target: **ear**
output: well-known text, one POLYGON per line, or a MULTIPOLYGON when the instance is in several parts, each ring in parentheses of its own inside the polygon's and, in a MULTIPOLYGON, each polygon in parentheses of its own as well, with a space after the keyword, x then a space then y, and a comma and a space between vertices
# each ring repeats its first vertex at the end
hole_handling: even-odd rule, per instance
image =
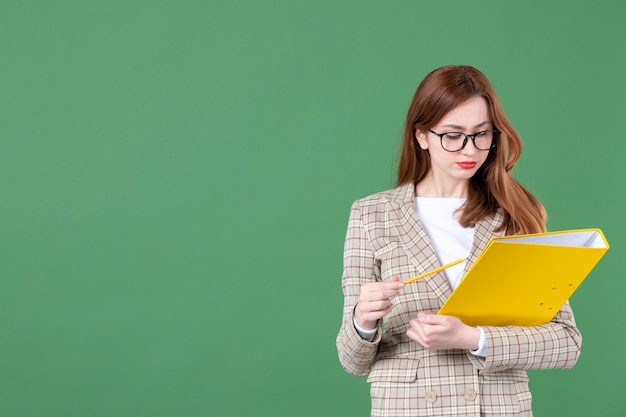
POLYGON ((418 129, 416 129, 414 133, 416 139, 421 149, 424 150, 428 149, 428 142, 426 138, 426 132, 422 130, 418 129))

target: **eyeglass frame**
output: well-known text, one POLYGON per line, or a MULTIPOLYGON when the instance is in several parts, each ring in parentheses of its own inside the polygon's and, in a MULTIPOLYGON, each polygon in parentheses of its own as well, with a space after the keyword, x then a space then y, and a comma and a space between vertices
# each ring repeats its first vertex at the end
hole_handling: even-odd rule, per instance
POLYGON ((464 149, 468 142, 468 139, 471 138, 473 144, 476 149, 482 151, 488 151, 495 148, 497 139, 501 131, 494 129, 485 130, 477 132, 473 134, 468 134, 461 132, 452 132, 438 133, 428 128, 428 131, 440 137, 440 144, 443 149, 448 152, 459 152, 464 149), (447 149, 443 146, 443 136, 452 133, 459 134, 464 136, 463 142, 461 146, 458 150, 451 151, 447 149), (479 148, 477 147, 475 142, 476 136, 480 134, 486 132, 492 132, 494 136, 492 138, 492 142, 489 148, 485 149, 479 148))

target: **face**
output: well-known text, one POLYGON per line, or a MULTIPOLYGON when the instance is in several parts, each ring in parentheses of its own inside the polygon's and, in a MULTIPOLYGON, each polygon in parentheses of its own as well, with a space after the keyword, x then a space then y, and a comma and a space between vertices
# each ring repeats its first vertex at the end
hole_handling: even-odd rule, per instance
MULTIPOLYGON (((483 164, 489 155, 489 151, 476 149, 472 140, 469 138, 464 148, 456 152, 449 152, 443 149, 440 137, 431 132, 418 130, 415 135, 420 147, 429 152, 431 161, 431 176, 437 182, 449 186, 454 186, 461 182, 467 183, 483 164)), ((491 130, 493 126, 486 100, 482 97, 476 95, 455 108, 445 115, 431 130, 437 133, 460 132, 471 134, 486 130, 491 130)))

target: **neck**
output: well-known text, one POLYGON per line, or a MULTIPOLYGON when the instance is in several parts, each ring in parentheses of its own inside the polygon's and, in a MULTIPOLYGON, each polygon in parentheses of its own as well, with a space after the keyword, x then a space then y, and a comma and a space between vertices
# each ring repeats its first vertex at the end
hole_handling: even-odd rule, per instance
POLYGON ((416 196, 432 198, 467 198, 469 181, 467 180, 450 183, 438 182, 431 176, 427 176, 418 183, 415 188, 415 192, 416 196))

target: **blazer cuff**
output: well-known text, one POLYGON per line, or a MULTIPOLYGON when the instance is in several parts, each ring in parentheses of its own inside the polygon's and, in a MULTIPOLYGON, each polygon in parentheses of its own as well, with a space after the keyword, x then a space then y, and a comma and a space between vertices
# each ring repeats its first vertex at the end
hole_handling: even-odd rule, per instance
POLYGON ((475 350, 470 350, 470 353, 475 356, 486 357, 487 355, 487 348, 486 337, 485 332, 482 327, 478 326, 479 332, 480 330, 480 335, 478 343, 478 348, 475 350))
POLYGON ((373 329, 364 329, 358 325, 358 324, 355 317, 353 317, 353 324, 355 329, 362 339, 372 342, 374 339, 378 330, 378 327, 377 327, 373 329))

